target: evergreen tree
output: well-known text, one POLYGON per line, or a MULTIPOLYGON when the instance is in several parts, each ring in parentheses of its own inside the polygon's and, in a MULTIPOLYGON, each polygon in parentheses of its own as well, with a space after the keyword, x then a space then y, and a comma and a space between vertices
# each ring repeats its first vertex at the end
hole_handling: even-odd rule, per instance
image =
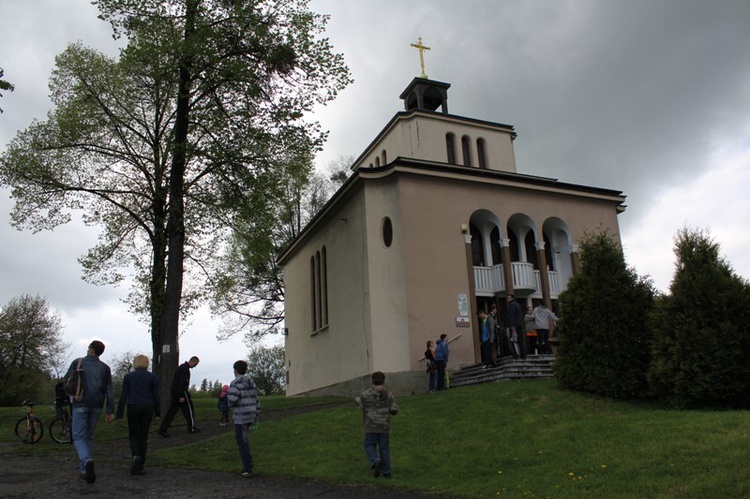
POLYGON ((649 372, 649 381, 654 394, 665 396, 674 406, 683 408, 715 406, 746 407, 750 405, 750 365, 747 361, 750 350, 748 327, 750 323, 750 288, 747 282, 734 274, 729 264, 720 257, 719 246, 703 231, 684 228, 675 237, 676 270, 670 288, 670 294, 660 299, 653 315, 654 332, 653 359, 649 372))
POLYGON ((581 272, 569 281, 566 291, 560 295, 560 313, 559 354, 555 363, 556 376, 561 386, 612 397, 625 398, 644 396, 648 393, 647 374, 650 357, 650 343, 651 335, 648 324, 648 315, 653 306, 654 290, 650 280, 640 277, 626 265, 620 246, 606 233, 588 234, 581 244, 581 272))

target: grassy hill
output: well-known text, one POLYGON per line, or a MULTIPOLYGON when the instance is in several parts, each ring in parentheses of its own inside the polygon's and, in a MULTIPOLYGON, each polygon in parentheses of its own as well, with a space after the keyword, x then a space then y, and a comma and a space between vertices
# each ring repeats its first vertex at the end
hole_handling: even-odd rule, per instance
MULTIPOLYGON (((348 483, 376 483, 380 486, 424 491, 464 497, 541 497, 570 498, 593 497, 622 498, 643 497, 750 497, 750 414, 746 411, 674 411, 655 404, 614 401, 559 390, 554 379, 494 383, 453 389, 446 392, 397 398, 401 412, 392 419, 391 447, 393 479, 371 478, 362 447, 361 414, 352 404, 261 422, 259 430, 250 434, 257 475, 298 477, 348 483)), ((186 446, 156 451, 150 459, 150 466, 170 466, 221 471, 240 470, 240 461, 231 430, 211 439, 186 446)), ((198 419, 205 426, 219 423, 214 399, 196 399, 198 419)), ((14 421, 23 413, 20 408, 0 409, 3 420, 0 441, 12 442, 14 421)), ((291 399, 263 397, 264 411, 323 401, 319 399, 291 399)), ((123 438, 125 429, 101 424, 97 432, 97 443, 123 438)), ((52 444, 28 446, 18 443, 18 453, 56 452, 52 444)), ((40 416, 50 419, 47 407, 41 407, 40 416)), ((175 423, 183 423, 179 414, 175 423)))

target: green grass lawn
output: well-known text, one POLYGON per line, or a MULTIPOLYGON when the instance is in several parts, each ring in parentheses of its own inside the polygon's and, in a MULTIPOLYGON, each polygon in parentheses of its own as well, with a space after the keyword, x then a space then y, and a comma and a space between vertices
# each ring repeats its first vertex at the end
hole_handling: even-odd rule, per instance
MULTIPOLYGON (((392 419, 391 448, 393 479, 377 479, 377 485, 470 497, 506 496, 511 497, 696 497, 750 497, 750 415, 745 411, 673 411, 653 404, 612 401, 560 390, 554 380, 527 380, 464 387, 441 393, 398 398, 400 413, 392 419)), ((251 445, 258 475, 300 477, 347 483, 373 483, 362 447, 361 413, 352 405, 261 423, 259 431, 251 433, 251 445)), ((240 469, 240 460, 231 431, 212 440, 185 447, 160 451, 153 456, 150 464, 223 471, 240 469)), ((200 420, 217 420, 214 399, 196 401, 200 420)), ((322 401, 268 397, 263 399, 265 409, 284 405, 322 401)), ((117 429, 111 427, 97 434, 97 441, 115 438, 117 429)), ((7 407, 0 414, 8 422, 7 407)), ((6 440, 7 426, 0 437, 6 440)))

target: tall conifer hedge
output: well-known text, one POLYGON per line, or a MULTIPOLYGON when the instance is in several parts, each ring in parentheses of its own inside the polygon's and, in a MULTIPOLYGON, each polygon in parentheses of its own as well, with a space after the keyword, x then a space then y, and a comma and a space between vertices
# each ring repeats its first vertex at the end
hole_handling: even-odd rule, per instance
POLYGON ((560 308, 559 354, 555 363, 556 376, 561 386, 611 397, 626 398, 645 396, 648 392, 647 377, 651 348, 651 333, 648 320, 654 301, 654 290, 650 280, 638 277, 634 271, 626 266, 621 247, 606 233, 588 234, 580 244, 581 271, 569 281, 567 289, 559 298, 560 308))
POLYGON ((750 287, 746 281, 734 274, 730 266, 719 254, 719 246, 705 232, 684 228, 675 237, 676 270, 670 288, 670 294, 659 299, 653 316, 654 336, 653 360, 649 373, 649 380, 653 393, 667 398, 674 406, 683 408, 706 407, 750 407, 750 287))

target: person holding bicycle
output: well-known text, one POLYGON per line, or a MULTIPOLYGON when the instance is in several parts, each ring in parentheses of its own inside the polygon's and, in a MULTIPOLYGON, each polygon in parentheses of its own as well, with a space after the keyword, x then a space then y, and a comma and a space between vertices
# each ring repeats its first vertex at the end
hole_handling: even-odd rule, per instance
MULTIPOLYGON (((88 483, 93 483, 96 479, 93 457, 94 431, 99 417, 106 400, 106 412, 105 421, 108 425, 114 418, 114 394, 110 367, 99 359, 106 346, 100 341, 96 340, 91 342, 87 350, 87 355, 81 359, 81 368, 83 372, 83 396, 81 400, 73 400, 72 436, 74 446, 80 461, 79 470, 81 477, 88 483)), ((66 377, 77 368, 78 358, 71 363, 66 377)))

